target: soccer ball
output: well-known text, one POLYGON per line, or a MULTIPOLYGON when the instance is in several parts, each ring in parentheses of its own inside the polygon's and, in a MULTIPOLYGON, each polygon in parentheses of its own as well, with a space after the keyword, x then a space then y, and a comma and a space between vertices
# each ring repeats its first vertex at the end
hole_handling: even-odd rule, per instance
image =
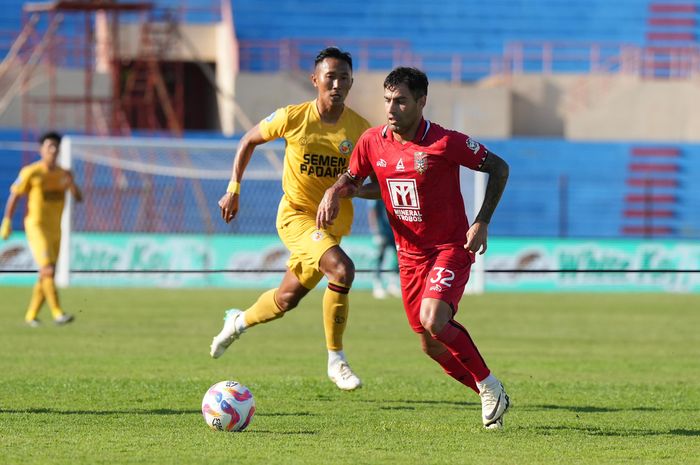
POLYGON ((243 431, 249 424, 255 412, 255 401, 250 390, 243 385, 235 381, 221 381, 211 386, 204 395, 202 402, 202 413, 206 422, 212 430, 223 431, 243 431))

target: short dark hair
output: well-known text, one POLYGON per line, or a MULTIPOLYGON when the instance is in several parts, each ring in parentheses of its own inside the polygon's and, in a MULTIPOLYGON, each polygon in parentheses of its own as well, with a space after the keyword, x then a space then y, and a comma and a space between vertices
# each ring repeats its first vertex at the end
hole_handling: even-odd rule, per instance
POLYGON ((384 82, 384 88, 387 89, 395 88, 402 84, 406 84, 414 98, 417 100, 421 97, 426 96, 428 92, 428 79, 425 73, 416 68, 410 67, 397 67, 388 74, 384 82))
POLYGON ((53 131, 50 131, 45 133, 41 135, 38 141, 40 145, 43 145, 44 141, 49 140, 54 140, 59 144, 61 143, 62 135, 57 132, 53 131))
POLYGON ((326 58, 335 58, 344 61, 349 65, 351 70, 353 66, 351 54, 348 52, 343 51, 337 47, 333 46, 324 49, 319 52, 316 57, 314 63, 314 67, 315 67, 326 58))

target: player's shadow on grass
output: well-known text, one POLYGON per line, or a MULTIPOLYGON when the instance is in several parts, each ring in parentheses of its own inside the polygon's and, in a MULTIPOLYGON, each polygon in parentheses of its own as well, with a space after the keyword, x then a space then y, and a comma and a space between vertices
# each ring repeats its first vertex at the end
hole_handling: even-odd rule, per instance
POLYGON ((106 410, 66 410, 46 408, 12 409, 6 409, 0 408, 0 414, 8 413, 11 414, 47 414, 70 415, 121 415, 125 414, 146 415, 171 415, 194 414, 201 414, 201 410, 183 409, 128 409, 106 410))
POLYGON ((606 413, 630 411, 641 412, 651 412, 665 410, 657 407, 642 407, 620 408, 615 408, 592 406, 579 406, 561 405, 544 404, 540 405, 528 405, 518 406, 518 410, 526 411, 547 410, 565 410, 577 413, 606 413))
MULTIPOLYGON (((201 414, 201 410, 179 409, 131 409, 121 410, 66 410, 46 408, 40 408, 18 409, 6 409, 0 408, 0 414, 6 413, 11 414, 47 414, 70 415, 112 415, 125 414, 148 415, 171 415, 194 414, 201 414)), ((310 412, 277 412, 265 413, 257 412, 255 416, 265 416, 274 417, 291 416, 295 417, 304 416, 313 416, 317 415, 310 412)))
POLYGON ((449 406, 462 408, 470 406, 475 406, 481 404, 473 402, 457 401, 425 400, 386 400, 366 399, 361 402, 371 403, 392 404, 400 404, 398 405, 390 405, 380 406, 379 408, 383 410, 415 410, 424 406, 449 406))
POLYGON ((617 437, 636 436, 661 436, 665 435, 680 436, 700 436, 700 430, 694 429, 649 430, 647 429, 607 429, 590 426, 539 426, 533 428, 545 432, 572 431, 578 431, 589 435, 600 436, 613 436, 617 437))
POLYGON ((265 435, 263 434, 276 435, 317 435, 319 431, 303 431, 305 430, 297 431, 279 431, 263 430, 251 429, 247 431, 246 430, 246 434, 258 434, 265 435))

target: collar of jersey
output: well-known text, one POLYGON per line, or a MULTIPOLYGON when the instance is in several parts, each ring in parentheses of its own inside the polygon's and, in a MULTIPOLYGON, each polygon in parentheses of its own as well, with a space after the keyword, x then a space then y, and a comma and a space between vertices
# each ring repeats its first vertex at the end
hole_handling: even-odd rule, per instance
MULTIPOLYGON (((423 142, 427 135, 429 131, 431 126, 431 122, 422 118, 414 137, 411 141, 413 143, 418 143, 423 142)), ((383 138, 388 138, 390 135, 391 141, 395 140, 393 136, 393 132, 388 129, 388 125, 385 125, 382 129, 381 133, 383 138)))

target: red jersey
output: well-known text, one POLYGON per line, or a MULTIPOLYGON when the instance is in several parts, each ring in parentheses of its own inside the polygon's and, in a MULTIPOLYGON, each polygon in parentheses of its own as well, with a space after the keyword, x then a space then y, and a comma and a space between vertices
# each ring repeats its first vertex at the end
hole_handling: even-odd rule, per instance
POLYGON ((466 242, 466 235, 469 225, 460 188, 459 171, 461 165, 477 171, 486 159, 488 151, 482 144, 459 132, 445 129, 426 120, 422 120, 413 140, 404 144, 396 141, 387 126, 370 128, 359 139, 352 154, 348 171, 353 177, 363 179, 374 172, 377 177, 399 251, 419 253, 444 246, 463 246, 466 242))

